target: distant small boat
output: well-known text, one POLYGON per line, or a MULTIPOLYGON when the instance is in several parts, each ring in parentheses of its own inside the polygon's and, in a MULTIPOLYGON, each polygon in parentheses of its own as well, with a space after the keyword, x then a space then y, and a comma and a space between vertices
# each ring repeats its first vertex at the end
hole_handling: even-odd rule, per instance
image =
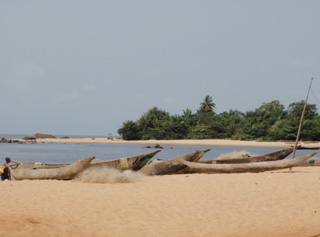
POLYGON ((205 149, 207 150, 198 151, 184 155, 181 156, 170 160, 166 160, 154 161, 147 165, 142 168, 142 169, 138 171, 141 172, 147 175, 158 175, 175 174, 187 167, 187 166, 179 162, 179 160, 183 160, 191 162, 194 162, 199 161, 206 152, 210 151, 210 149, 205 149))
POLYGON ((290 168, 303 164, 317 153, 314 153, 300 157, 287 159, 283 160, 273 161, 257 162, 237 164, 202 164, 193 162, 189 162, 185 160, 179 160, 179 162, 187 166, 191 172, 200 173, 241 173, 250 172, 255 173, 267 171, 283 169, 290 168))
POLYGON ((89 167, 90 163, 96 157, 92 157, 88 158, 82 159, 68 165, 64 165, 60 167, 53 167, 37 168, 31 167, 30 163, 25 164, 16 162, 15 161, 16 165, 10 165, 11 175, 17 180, 22 180, 26 179, 35 180, 54 179, 63 180, 69 180, 75 177, 79 173, 88 167, 89 167))
POLYGON ((244 163, 257 162, 268 161, 272 161, 279 160, 283 159, 293 152, 294 147, 290 148, 289 148, 278 151, 273 152, 258 156, 246 157, 232 157, 234 158, 229 157, 219 158, 221 159, 206 160, 198 161, 199 163, 208 164, 227 164, 244 163))

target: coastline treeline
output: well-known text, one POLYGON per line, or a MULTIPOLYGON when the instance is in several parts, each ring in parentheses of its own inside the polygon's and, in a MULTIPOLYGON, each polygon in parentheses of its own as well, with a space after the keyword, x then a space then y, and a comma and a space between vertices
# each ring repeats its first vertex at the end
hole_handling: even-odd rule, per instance
MULTIPOLYGON (((171 115, 167 112, 156 107, 151 108, 136 121, 127 120, 123 123, 122 127, 117 130, 124 140, 145 140, 154 139, 161 140, 184 139, 221 139, 244 140, 272 141, 285 140, 295 140, 299 124, 305 101, 291 103, 286 109, 278 100, 274 100, 268 103, 264 103, 258 108, 252 111, 241 112, 237 110, 232 110, 218 114, 215 111, 216 106, 213 102, 212 97, 207 95, 201 103, 199 109, 194 113, 189 109, 183 110, 182 115, 171 115)), ((320 118, 315 104, 307 104, 300 136, 300 140, 311 141, 320 141, 320 118)))

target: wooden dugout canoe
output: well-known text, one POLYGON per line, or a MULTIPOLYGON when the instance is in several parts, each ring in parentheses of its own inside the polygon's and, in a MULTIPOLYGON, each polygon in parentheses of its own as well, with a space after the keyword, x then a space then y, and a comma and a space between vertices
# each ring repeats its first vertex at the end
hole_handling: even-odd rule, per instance
POLYGON ((24 168, 40 169, 57 168, 63 167, 71 164, 48 164, 37 162, 33 163, 23 162, 11 160, 12 163, 15 163, 15 165, 10 165, 10 167, 14 169, 19 165, 23 165, 24 168))
POLYGON ((178 161, 187 166, 191 172, 200 173, 241 173, 250 172, 255 173, 267 171, 283 169, 290 168, 303 164, 317 153, 314 153, 300 157, 287 159, 283 160, 273 161, 255 162, 251 163, 233 164, 203 164, 185 161, 186 160, 180 160, 178 161))
MULTIPOLYGON (((141 168, 159 152, 162 150, 158 150, 153 152, 145 154, 132 157, 118 159, 105 161, 98 161, 90 164, 89 167, 112 167, 121 170, 131 169, 132 170, 138 170, 141 168)), ((34 163, 30 163, 15 161, 11 161, 14 163, 19 164, 23 164, 25 168, 26 167, 36 169, 45 169, 58 168, 63 167, 68 165, 70 164, 52 164, 34 163)))
POLYGON ((314 157, 310 159, 304 163, 298 166, 320 166, 320 158, 314 157))
POLYGON ((73 178, 79 173, 85 169, 90 165, 90 162, 96 157, 89 157, 91 158, 82 159, 75 162, 71 164, 62 166, 63 167, 51 168, 47 168, 39 169, 33 168, 28 165, 24 166, 24 163, 17 164, 14 166, 10 166, 12 176, 17 180, 22 180, 26 179, 35 180, 54 179, 63 180, 69 180, 73 178))
POLYGON ((176 173, 185 168, 187 167, 178 160, 182 160, 190 162, 195 162, 199 161, 206 152, 210 151, 210 149, 205 149, 207 150, 198 151, 184 155, 181 156, 173 159, 172 160, 168 160, 154 161, 140 169, 139 172, 141 172, 147 175, 161 175, 172 174, 176 173))
POLYGON ((272 161, 279 160, 283 159, 293 152, 294 147, 286 149, 285 149, 278 151, 273 152, 258 156, 246 157, 233 157, 235 158, 226 157, 219 159, 208 160, 198 161, 199 163, 208 164, 227 164, 244 163, 257 162, 268 161, 272 161))
POLYGON ((311 147, 313 146, 309 147, 305 146, 301 146, 296 149, 303 150, 319 150, 320 148, 320 147, 311 147))
POLYGON ((139 170, 147 164, 157 153, 161 151, 162 150, 158 150, 153 152, 137 156, 112 160, 99 162, 94 163, 90 164, 90 167, 112 167, 117 169, 122 170, 130 169, 135 171, 139 170))

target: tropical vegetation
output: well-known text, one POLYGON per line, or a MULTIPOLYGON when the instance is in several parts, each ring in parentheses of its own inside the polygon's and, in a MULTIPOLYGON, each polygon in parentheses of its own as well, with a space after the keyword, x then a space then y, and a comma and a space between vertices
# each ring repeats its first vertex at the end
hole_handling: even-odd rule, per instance
MULTIPOLYGON (((188 108, 183 111, 181 115, 171 115, 167 112, 156 107, 151 108, 136 121, 125 121, 118 131, 124 140, 134 140, 163 139, 167 140, 178 139, 222 139, 245 140, 272 141, 283 140, 295 140, 305 101, 296 102, 291 104, 286 108, 277 100, 262 104, 260 107, 252 111, 241 112, 237 110, 232 110, 218 114, 215 111, 216 106, 213 102, 212 97, 207 95, 201 103, 199 109, 194 113, 188 108)), ((316 104, 307 104, 301 131, 300 139, 308 141, 320 141, 320 116, 317 112, 316 104)))

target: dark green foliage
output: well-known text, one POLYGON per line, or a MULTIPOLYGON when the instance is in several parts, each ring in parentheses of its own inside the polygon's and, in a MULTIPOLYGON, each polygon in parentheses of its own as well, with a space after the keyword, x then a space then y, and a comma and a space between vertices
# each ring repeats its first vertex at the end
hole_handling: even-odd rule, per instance
MULTIPOLYGON (((289 105, 287 110, 288 112, 288 116, 296 119, 295 122, 297 122, 300 120, 301 114, 303 110, 305 103, 305 101, 301 101, 299 102, 293 103, 289 105)), ((307 104, 304 116, 305 119, 313 119, 317 114, 317 110, 316 105, 312 104, 307 104)))
MULTIPOLYGON (((258 108, 253 111, 248 111, 244 113, 236 110, 232 110, 218 114, 215 113, 215 104, 210 96, 206 96, 200 106, 198 111, 194 113, 189 109, 184 110, 182 115, 171 115, 163 110, 154 107, 150 109, 135 122, 131 121, 124 122, 122 127, 118 131, 124 140, 157 139, 214 139, 212 138, 227 139, 255 140, 262 141, 291 140, 295 140, 297 133, 301 115, 305 102, 302 101, 290 104, 287 109, 277 100, 272 101, 268 103, 264 103, 258 108)), ((305 140, 320 140, 320 117, 317 111, 316 105, 308 104, 306 108, 300 139, 305 140)))
POLYGON ((118 133, 122 136, 123 139, 128 140, 140 140, 141 138, 140 133, 140 129, 135 122, 131 121, 125 121, 120 129, 118 129, 118 133))
POLYGON ((242 134, 239 138, 245 140, 250 140, 260 138, 264 138, 270 141, 270 138, 266 138, 268 134, 268 130, 278 121, 285 117, 286 113, 283 105, 281 105, 279 101, 275 100, 269 103, 265 103, 254 111, 247 111, 245 115, 245 119, 244 123, 242 127, 242 134))
POLYGON ((244 123, 244 115, 242 112, 235 110, 230 110, 228 113, 224 112, 215 116, 216 125, 216 129, 218 134, 217 138, 222 138, 220 139, 227 138, 238 139, 240 134, 242 130, 241 128, 243 123, 244 123))
POLYGON ((137 124, 141 131, 142 137, 140 138, 144 140, 153 139, 163 139, 162 137, 164 132, 162 128, 161 128, 163 125, 165 121, 169 121, 170 117, 169 113, 166 112, 157 108, 158 107, 153 107, 146 113, 137 121, 137 124))
POLYGON ((319 141, 320 139, 320 117, 319 115, 315 115, 312 120, 310 119, 305 120, 304 119, 303 124, 300 137, 301 137, 301 139, 308 141, 319 141))
POLYGON ((273 126, 269 128, 268 133, 268 137, 272 140, 276 141, 277 140, 295 140, 296 138, 297 133, 298 129, 298 125, 292 125, 288 119, 284 119, 277 121, 273 126))

